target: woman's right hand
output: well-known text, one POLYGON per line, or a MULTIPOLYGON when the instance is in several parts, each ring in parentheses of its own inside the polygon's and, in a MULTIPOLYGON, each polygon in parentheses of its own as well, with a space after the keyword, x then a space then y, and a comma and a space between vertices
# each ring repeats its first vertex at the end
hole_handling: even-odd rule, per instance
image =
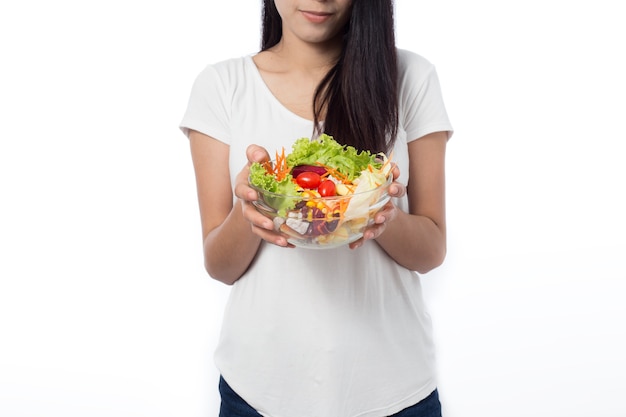
POLYGON ((252 202, 258 198, 257 192, 249 186, 248 180, 250 167, 253 162, 257 162, 262 163, 270 160, 269 154, 266 149, 258 145, 249 145, 246 151, 248 162, 236 177, 234 192, 235 196, 240 200, 242 209, 243 217, 250 222, 252 232, 268 242, 283 247, 294 247, 283 234, 275 230, 273 221, 257 211, 252 202))

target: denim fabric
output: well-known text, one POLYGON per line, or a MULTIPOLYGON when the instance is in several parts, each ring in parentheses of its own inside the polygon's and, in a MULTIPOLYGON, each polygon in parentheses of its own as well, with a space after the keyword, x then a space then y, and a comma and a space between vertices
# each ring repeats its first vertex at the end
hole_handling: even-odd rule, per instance
POLYGON ((389 417, 442 417, 441 410, 441 406, 438 395, 438 391, 436 389, 427 397, 418 403, 399 412, 389 417))
MULTIPOLYGON (((221 403, 219 417, 263 417, 248 404, 236 393, 231 388, 222 377, 220 377, 219 386, 219 390, 221 397, 221 403)), ((439 401, 437 389, 426 398, 418 403, 399 412, 389 417, 441 417, 441 405, 439 401)))
POLYGON ((219 390, 221 397, 221 403, 219 417, 262 417, 258 412, 247 403, 235 392, 231 388, 222 377, 220 377, 219 386, 219 390))

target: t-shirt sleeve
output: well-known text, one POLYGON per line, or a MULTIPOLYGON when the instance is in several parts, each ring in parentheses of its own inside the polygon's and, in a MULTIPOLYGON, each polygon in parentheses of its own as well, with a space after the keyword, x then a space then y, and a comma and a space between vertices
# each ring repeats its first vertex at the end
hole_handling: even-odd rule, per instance
POLYGON ((445 107, 438 76, 435 67, 427 61, 416 55, 408 55, 406 61, 404 71, 401 77, 400 97, 401 124, 406 132, 408 142, 415 140, 434 132, 444 131, 448 133, 448 138, 452 137, 453 129, 445 107))
POLYGON ((189 136, 189 130, 195 130, 212 137, 227 144, 230 144, 230 131, 229 127, 230 109, 230 104, 227 86, 214 66, 208 66, 199 74, 193 84, 187 108, 179 127, 186 136, 189 136))

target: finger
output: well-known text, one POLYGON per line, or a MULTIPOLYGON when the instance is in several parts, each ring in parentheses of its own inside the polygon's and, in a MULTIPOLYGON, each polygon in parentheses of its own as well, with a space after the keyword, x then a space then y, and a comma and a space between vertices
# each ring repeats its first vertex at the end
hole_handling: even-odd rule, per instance
POLYGON ((280 232, 257 227, 252 225, 253 232, 267 242, 281 247, 296 248, 293 244, 289 243, 287 236, 280 232))
POLYGON ((381 211, 377 213, 374 217, 374 223, 377 224, 381 224, 385 223, 388 219, 387 213, 385 213, 385 210, 381 210, 381 211))
POLYGON ((249 181, 250 163, 246 163, 242 169, 238 174, 235 180, 235 185, 233 191, 235 196, 246 201, 253 201, 257 199, 258 195, 254 189, 249 186, 249 181))
POLYGON ((247 202, 242 202, 242 212, 245 219, 250 222, 252 226, 257 228, 270 231, 274 231, 274 224, 272 220, 257 211, 255 207, 251 203, 247 202))
POLYGON ((400 174, 400 170, 397 164, 394 163, 392 167, 391 173, 392 171, 394 181, 395 181, 399 178, 400 174))
POLYGON ((406 193, 406 187, 400 183, 398 182, 394 182, 389 186, 388 193, 391 197, 399 198, 397 197, 403 197, 406 193))
POLYGON ((236 197, 243 200, 247 202, 256 201, 258 198, 258 193, 252 188, 248 185, 247 180, 244 182, 237 181, 234 189, 234 193, 236 197))
POLYGON ((268 151, 264 148, 255 144, 253 144, 248 146, 246 150, 246 154, 247 158, 250 163, 255 162, 265 162, 271 160, 268 151))
POLYGON ((357 240, 349 245, 349 249, 356 249, 362 246, 365 241, 375 239, 382 234, 386 227, 386 223, 384 222, 378 224, 376 223, 372 225, 367 227, 364 231, 362 237, 357 240))
POLYGON ((362 246, 364 242, 364 239, 362 238, 360 238, 354 242, 350 243, 349 246, 350 249, 356 249, 362 246))
POLYGON ((375 224, 381 224, 392 220, 396 217, 398 208, 390 201, 374 216, 374 220, 375 224))
POLYGON ((363 238, 361 238, 365 241, 368 240, 375 239, 381 235, 384 230, 386 226, 385 222, 380 224, 375 224, 369 227, 364 231, 363 238))

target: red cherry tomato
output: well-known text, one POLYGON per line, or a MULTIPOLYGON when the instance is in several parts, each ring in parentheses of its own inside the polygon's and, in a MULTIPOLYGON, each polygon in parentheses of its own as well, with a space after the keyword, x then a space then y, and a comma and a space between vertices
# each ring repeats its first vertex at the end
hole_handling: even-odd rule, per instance
POLYGON ((299 186, 306 189, 315 189, 319 186, 321 179, 320 175, 314 172, 309 171, 300 173, 296 178, 296 181, 299 186))
POLYGON ((335 196, 336 194, 336 186, 334 182, 330 180, 326 179, 319 184, 318 189, 319 194, 323 197, 335 196))

